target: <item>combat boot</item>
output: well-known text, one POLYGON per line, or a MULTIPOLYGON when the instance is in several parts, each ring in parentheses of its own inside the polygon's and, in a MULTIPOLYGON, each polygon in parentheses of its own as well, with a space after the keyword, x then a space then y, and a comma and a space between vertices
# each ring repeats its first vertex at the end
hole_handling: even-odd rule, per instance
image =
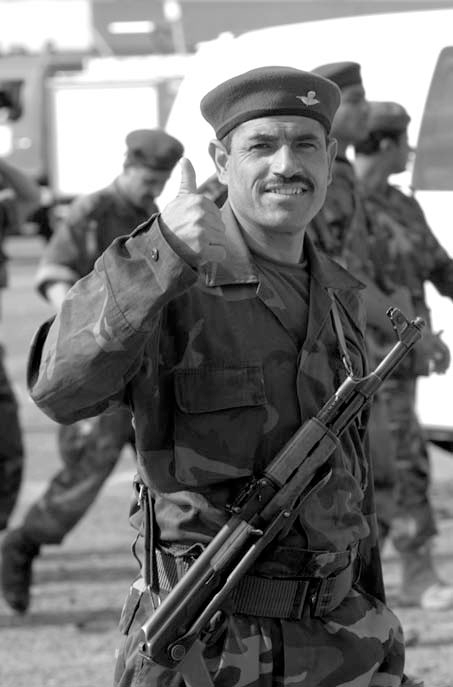
POLYGON ((1 581, 3 597, 8 605, 17 613, 23 614, 27 611, 30 600, 30 590, 32 582, 32 566, 34 558, 39 554, 40 547, 26 535, 22 528, 18 528, 7 533, 3 540, 1 562, 1 581))
POLYGON ((440 579, 435 569, 430 543, 425 543, 424 545, 412 551, 401 552, 402 572, 402 582, 398 602, 399 606, 416 606, 428 610, 449 610, 453 608, 453 586, 447 584, 440 579))

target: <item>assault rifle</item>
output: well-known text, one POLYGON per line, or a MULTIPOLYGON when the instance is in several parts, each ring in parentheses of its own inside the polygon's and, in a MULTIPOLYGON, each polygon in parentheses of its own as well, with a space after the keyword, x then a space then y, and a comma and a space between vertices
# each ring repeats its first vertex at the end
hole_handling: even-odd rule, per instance
POLYGON ((286 526, 292 513, 321 482, 327 482, 331 474, 326 462, 339 444, 339 436, 365 407, 373 395, 421 337, 425 322, 419 317, 409 322, 397 308, 390 308, 387 313, 399 340, 373 372, 362 378, 348 377, 315 416, 304 423, 266 468, 261 477, 252 479, 229 508, 231 517, 142 627, 140 651, 145 658, 161 665, 183 673, 186 684, 195 687, 213 684, 201 658, 203 646, 201 638, 208 623, 241 579, 264 550, 286 526))

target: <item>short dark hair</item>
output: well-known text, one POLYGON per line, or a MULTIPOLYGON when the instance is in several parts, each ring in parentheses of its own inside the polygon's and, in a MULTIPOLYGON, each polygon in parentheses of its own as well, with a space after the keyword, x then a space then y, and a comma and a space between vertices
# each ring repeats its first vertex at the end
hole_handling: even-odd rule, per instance
POLYGON ((398 144, 400 138, 405 133, 402 131, 389 131, 377 130, 369 133, 365 139, 355 144, 354 148, 356 153, 369 156, 375 154, 379 151, 381 142, 384 140, 390 140, 398 144))

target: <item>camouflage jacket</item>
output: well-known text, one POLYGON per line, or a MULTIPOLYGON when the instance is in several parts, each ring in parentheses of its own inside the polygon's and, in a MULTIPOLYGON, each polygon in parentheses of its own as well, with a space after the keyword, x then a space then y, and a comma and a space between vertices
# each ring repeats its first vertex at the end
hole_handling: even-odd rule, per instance
MULTIPOLYGON (((403 285, 409 289, 414 314, 423 317, 427 324, 427 333, 431 328, 431 319, 425 293, 426 282, 431 282, 441 294, 453 299, 453 260, 433 235, 417 200, 388 183, 382 191, 371 190, 364 187, 361 189, 365 210, 369 219, 370 245, 376 272, 383 283, 389 286, 390 291, 403 285)), ((397 377, 412 378, 419 375, 426 375, 430 374, 429 355, 429 339, 425 335, 425 343, 418 344, 395 373, 397 377)), ((374 341, 380 356, 384 354, 388 345, 379 340, 379 336, 375 332, 374 341)))
POLYGON ((314 219, 310 228, 310 234, 313 238, 317 246, 357 276, 365 275, 375 280, 374 266, 370 255, 368 238, 367 221, 354 169, 347 159, 339 157, 335 159, 332 174, 332 181, 328 188, 326 199, 323 208, 314 219))
POLYGON ((124 195, 115 181, 106 188, 76 199, 69 208, 68 214, 55 231, 50 240, 43 255, 36 277, 35 283, 38 291, 44 294, 46 286, 49 282, 62 281, 72 284, 92 270, 95 261, 115 238, 129 233, 132 228, 145 221, 149 216, 149 212, 133 205, 124 195))
POLYGON ((379 254, 373 249, 372 254, 375 258, 377 271, 386 269, 387 279, 395 286, 404 285, 410 288, 415 310, 419 314, 426 317, 428 313, 425 294, 425 285, 429 280, 442 295, 453 299, 453 260, 434 236, 416 199, 405 194, 397 187, 387 184, 386 188, 381 192, 361 188, 365 211, 370 219, 370 225, 374 246, 378 241, 387 248, 384 254, 379 254))
MULTIPOLYGON (((139 472, 155 497, 155 513, 161 541, 184 544, 207 543, 228 518, 225 505, 232 502, 240 487, 254 474, 259 474, 305 420, 315 415, 345 377, 331 311, 330 288, 337 300, 346 342, 357 376, 367 371, 359 282, 340 266, 316 251, 307 237, 305 249, 310 271, 310 292, 307 336, 299 351, 281 316, 283 304, 268 282, 260 279, 235 217, 227 204, 222 210, 228 242, 227 261, 206 266, 198 273, 172 251, 160 232, 158 219, 152 218, 128 237, 117 239, 103 254, 90 274, 71 288, 58 316, 38 331, 29 359, 29 386, 34 402, 56 422, 68 423, 97 414, 116 402, 128 403, 134 415, 139 472)), ((307 500, 297 521, 275 555, 273 572, 280 563, 298 565, 315 551, 328 555, 331 562, 360 545, 363 577, 371 593, 382 596, 381 568, 377 549, 372 487, 368 477, 368 457, 364 447, 366 417, 358 417, 343 434, 340 448, 332 456, 333 476, 307 500)))

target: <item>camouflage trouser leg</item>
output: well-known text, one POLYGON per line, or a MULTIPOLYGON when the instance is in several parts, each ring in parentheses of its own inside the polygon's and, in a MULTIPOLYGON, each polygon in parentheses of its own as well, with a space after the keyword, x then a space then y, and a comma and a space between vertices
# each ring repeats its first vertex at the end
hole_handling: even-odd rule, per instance
POLYGON ((415 413, 415 380, 390 379, 384 386, 384 392, 388 405, 391 431, 394 437, 396 448, 395 511, 391 529, 391 538, 396 548, 400 551, 416 550, 437 533, 434 515, 429 496, 430 480, 430 472, 429 457, 423 433, 415 413))
POLYGON ((24 454, 21 430, 16 399, 6 373, 2 358, 2 354, 0 350, 0 530, 5 529, 16 502, 20 488, 23 470, 24 454))
MULTIPOLYGON (((399 621, 389 609, 376 599, 353 589, 338 607, 323 618, 312 618, 308 612, 299 620, 291 621, 244 615, 223 616, 212 630, 203 656, 215 687, 329 687, 349 686, 360 687, 399 687, 404 669, 404 639, 399 621)), ((132 587, 123 609, 120 628, 125 634, 118 656, 114 679, 114 687, 184 687, 185 683, 181 675, 144 659, 139 652, 139 629, 153 610, 143 580, 139 579, 132 587)))
POLYGON ((369 430, 370 450, 373 469, 373 477, 379 541, 382 546, 390 530, 396 509, 395 498, 396 468, 395 441, 390 426, 389 410, 387 401, 382 394, 377 394, 374 398, 370 411, 369 430))
POLYGON ((59 446, 64 467, 54 476, 44 494, 31 507, 25 517, 23 528, 26 534, 35 542, 39 544, 60 543, 64 537, 79 521, 91 505, 118 461, 121 451, 126 444, 133 439, 130 411, 124 409, 117 409, 103 413, 97 417, 83 420, 68 426, 60 426, 58 433, 59 446))

